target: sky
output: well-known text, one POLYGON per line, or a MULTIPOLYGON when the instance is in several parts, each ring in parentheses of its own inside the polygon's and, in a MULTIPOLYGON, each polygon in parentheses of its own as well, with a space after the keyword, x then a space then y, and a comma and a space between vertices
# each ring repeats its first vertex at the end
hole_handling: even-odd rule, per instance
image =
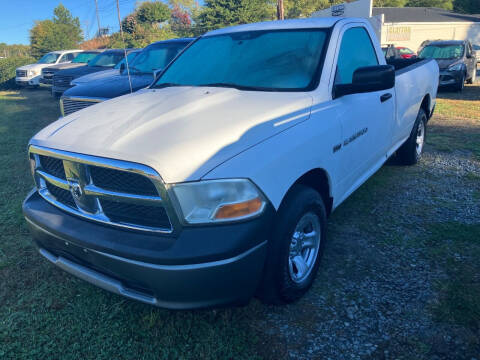
MULTIPOLYGON (((88 39, 94 36, 98 29, 95 10, 95 0, 0 0, 0 43, 15 44, 29 44, 29 31, 33 26, 36 20, 44 20, 53 18, 53 10, 61 2, 74 16, 79 18, 84 35, 88 39)), ((99 9, 100 23, 102 27, 110 27, 112 31, 118 31, 119 27, 116 6, 116 0, 97 0, 99 9)), ((120 14, 122 18, 132 12, 135 6, 136 0, 119 0, 120 8, 120 14)))

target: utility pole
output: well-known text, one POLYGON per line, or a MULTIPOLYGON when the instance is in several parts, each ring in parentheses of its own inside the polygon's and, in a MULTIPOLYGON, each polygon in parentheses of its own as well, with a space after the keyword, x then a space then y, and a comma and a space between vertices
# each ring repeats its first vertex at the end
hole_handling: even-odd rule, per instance
POLYGON ((100 22, 99 18, 98 3, 98 2, 99 1, 95 0, 96 12, 97 21, 98 27, 98 35, 100 38, 101 32, 100 22))
POLYGON ((283 0, 277 0, 277 16, 278 20, 284 20, 284 5, 283 0))

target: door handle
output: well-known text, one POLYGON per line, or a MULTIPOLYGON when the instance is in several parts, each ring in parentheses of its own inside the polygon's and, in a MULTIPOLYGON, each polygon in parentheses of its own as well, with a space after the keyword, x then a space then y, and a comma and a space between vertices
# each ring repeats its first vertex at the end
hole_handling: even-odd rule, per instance
POLYGON ((392 94, 390 93, 386 93, 382 95, 381 94, 380 99, 382 103, 386 101, 392 97, 392 94))

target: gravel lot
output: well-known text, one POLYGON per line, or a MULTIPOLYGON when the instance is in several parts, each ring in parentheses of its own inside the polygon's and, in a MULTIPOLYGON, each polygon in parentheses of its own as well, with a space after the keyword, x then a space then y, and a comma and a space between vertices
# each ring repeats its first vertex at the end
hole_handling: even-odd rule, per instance
MULTIPOLYGON (((432 312, 441 295, 437 286, 446 280, 444 258, 431 257, 425 240, 431 236, 431 230, 443 222, 454 230, 457 224, 472 226, 470 235, 476 240, 475 251, 480 243, 480 155, 464 145, 470 141, 480 141, 480 96, 472 109, 478 116, 472 119, 462 118, 463 112, 456 118, 435 115, 428 125, 431 137, 437 140, 443 133, 457 132, 458 140, 449 142, 452 151, 438 151, 435 143, 429 142, 422 160, 417 166, 409 167, 399 166, 393 158, 371 179, 333 213, 329 222, 329 240, 319 275, 313 288, 304 299, 293 305, 268 309, 261 327, 270 337, 265 347, 267 358, 317 359, 480 359, 480 333, 478 325, 468 328, 455 324, 436 321, 432 312)), ((442 98, 459 97, 455 94, 440 93, 440 103, 442 98)), ((434 240, 439 242, 448 241, 446 235, 434 240)), ((457 261, 462 261, 459 254, 453 253, 457 261)), ((476 319, 480 319, 480 313, 475 313, 476 319)))

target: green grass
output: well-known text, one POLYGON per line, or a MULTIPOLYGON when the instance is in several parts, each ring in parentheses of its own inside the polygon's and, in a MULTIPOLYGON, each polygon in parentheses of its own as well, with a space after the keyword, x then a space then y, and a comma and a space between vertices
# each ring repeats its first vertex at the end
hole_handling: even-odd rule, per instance
POLYGON ((435 113, 436 114, 444 117, 460 119, 471 119, 480 122, 479 113, 480 115, 480 86, 466 86, 462 93, 446 91, 440 91, 437 95, 437 101, 435 113))
POLYGON ((253 300, 248 307, 227 309, 179 312, 163 310, 127 300, 91 286, 55 268, 40 257, 33 246, 21 212, 22 200, 33 185, 29 171, 26 150, 29 138, 59 116, 58 105, 46 91, 24 91, 20 92, 0 92, 0 222, 2 226, 0 234, 0 359, 200 359, 257 358, 258 337, 254 328, 260 304, 253 300))
POLYGON ((430 235, 426 244, 426 248, 430 257, 434 263, 439 264, 444 268, 447 279, 437 283, 439 293, 438 300, 433 307, 433 312, 438 320, 448 322, 467 327, 475 331, 480 330, 480 224, 471 225, 458 223, 439 223, 430 225, 430 235))

